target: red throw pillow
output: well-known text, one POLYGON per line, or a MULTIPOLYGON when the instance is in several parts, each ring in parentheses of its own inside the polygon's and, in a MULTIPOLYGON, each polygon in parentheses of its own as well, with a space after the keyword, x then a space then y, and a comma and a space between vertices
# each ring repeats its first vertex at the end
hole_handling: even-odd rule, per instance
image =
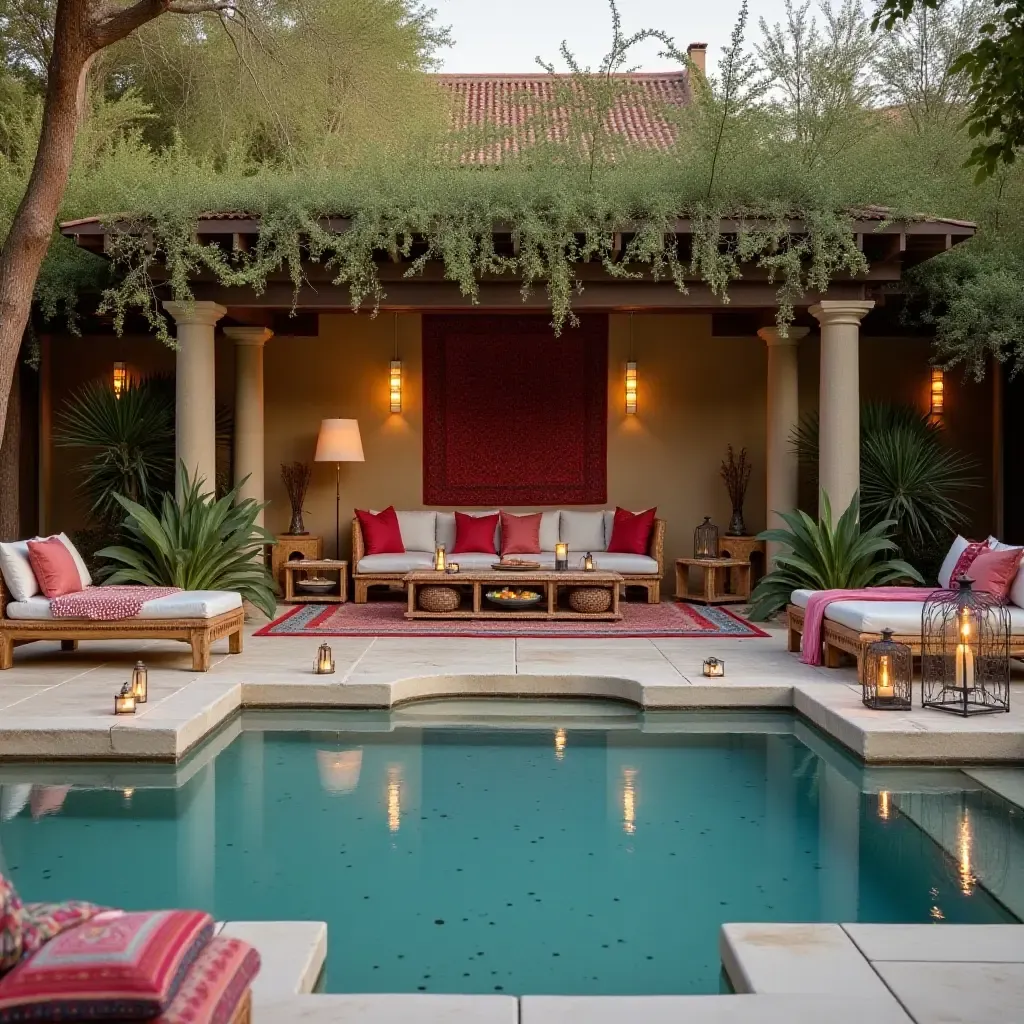
POLYGON ((618 506, 614 517, 611 537, 606 549, 610 553, 625 553, 641 555, 648 555, 650 541, 657 510, 656 506, 638 514, 634 514, 618 506))
POLYGON ((957 561, 950 576, 949 587, 955 589, 958 578, 966 574, 980 554, 989 550, 987 540, 980 542, 969 542, 957 561))
POLYGON ((362 530, 365 555, 371 555, 395 553, 406 553, 396 513, 392 505, 376 514, 366 510, 355 510, 362 530))
POLYGON ((29 560, 34 574, 44 595, 49 598, 82 591, 82 582, 78 568, 67 547, 57 536, 42 540, 31 540, 27 542, 29 560))
POLYGON ((454 512, 456 525, 455 543, 452 549, 452 554, 465 553, 479 553, 496 554, 495 541, 495 532, 499 517, 498 513, 482 516, 471 516, 458 511, 454 512))
POLYGON ((500 515, 501 531, 501 556, 512 554, 540 554, 539 534, 542 518, 542 513, 514 515, 502 511, 500 515))
POLYGON ((1024 548, 1011 548, 995 551, 987 550, 978 555, 970 567, 970 576, 974 581, 974 590, 986 592, 1001 601, 1005 601, 1020 565, 1024 548))

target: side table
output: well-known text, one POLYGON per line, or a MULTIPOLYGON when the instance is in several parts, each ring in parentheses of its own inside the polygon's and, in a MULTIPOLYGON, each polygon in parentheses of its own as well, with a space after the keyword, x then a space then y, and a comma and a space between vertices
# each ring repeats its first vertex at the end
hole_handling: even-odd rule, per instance
POLYGON ((343 603, 347 602, 348 578, 348 562, 343 560, 317 559, 288 560, 281 565, 284 577, 284 593, 283 600, 287 603, 343 603), (324 573, 337 573, 338 581, 333 590, 326 592, 310 593, 296 592, 296 573, 320 575, 324 573))
POLYGON ((285 577, 282 567, 286 561, 303 559, 316 560, 323 558, 323 542, 320 536, 309 534, 283 534, 277 535, 271 550, 271 574, 283 592, 285 587, 285 577))
MULTIPOLYGON (((751 565, 751 586, 767 571, 765 542, 754 536, 731 536, 726 534, 720 536, 718 548, 720 556, 749 561, 751 565)), ((729 573, 730 581, 730 590, 735 591, 740 590, 734 571, 729 573)))
POLYGON ((748 601, 750 593, 750 561, 733 558, 678 558, 676 562, 676 598, 710 604, 735 603, 748 601), (704 583, 703 592, 694 592, 690 590, 689 581, 690 570, 696 566, 704 570, 704 583), (736 574, 734 592, 729 594, 725 589, 726 575, 732 572, 736 574))

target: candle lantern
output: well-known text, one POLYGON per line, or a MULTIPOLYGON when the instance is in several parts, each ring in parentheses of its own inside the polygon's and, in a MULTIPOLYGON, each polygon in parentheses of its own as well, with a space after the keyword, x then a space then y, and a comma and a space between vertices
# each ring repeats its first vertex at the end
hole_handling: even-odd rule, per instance
POLYGON ((333 674, 335 671, 335 664, 330 646, 325 643, 319 647, 316 658, 314 669, 314 674, 333 674))
POLYGON ((438 572, 442 572, 446 571, 447 563, 445 545, 438 545, 435 550, 434 561, 434 570, 438 572))
POLYGON ((596 565, 593 556, 591 552, 587 552, 582 559, 582 567, 584 571, 591 572, 596 570, 596 565))
POLYGON ((457 574, 460 568, 459 563, 455 562, 448 562, 446 566, 445 570, 447 574, 457 574))
POLYGON ((136 710, 136 698, 132 692, 130 683, 124 683, 120 692, 115 695, 114 702, 114 715, 134 714, 136 710))
POLYGON ((710 516, 705 516, 703 522, 694 530, 694 558, 718 558, 718 528, 711 521, 710 516))
POLYGON ((140 659, 133 668, 131 683, 131 691, 137 703, 146 703, 148 700, 148 671, 146 666, 140 659))
POLYGON ((560 571, 568 569, 568 543, 559 542, 555 544, 555 569, 560 571))
POLYGON ((893 630, 883 629, 881 640, 869 644, 865 652, 862 676, 862 700, 865 706, 878 710, 909 710, 912 705, 912 653, 909 646, 893 641, 893 630))
POLYGON ((725 661, 715 657, 709 657, 703 661, 703 675, 707 677, 724 677, 725 673, 725 661))
POLYGON ((974 591, 972 579, 960 577, 951 589, 937 591, 926 600, 922 612, 921 666, 922 678, 922 706, 951 712, 965 717, 977 714, 1009 711, 1010 683, 1009 647, 1010 623, 1008 609, 989 593, 974 591))

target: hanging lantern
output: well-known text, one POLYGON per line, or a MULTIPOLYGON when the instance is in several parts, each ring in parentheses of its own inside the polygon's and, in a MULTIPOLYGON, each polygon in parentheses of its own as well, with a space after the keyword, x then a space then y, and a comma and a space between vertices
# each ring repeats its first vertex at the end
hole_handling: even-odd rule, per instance
POLYGON ((1008 609, 989 593, 973 591, 973 580, 961 576, 955 583, 955 589, 937 591, 925 601, 922 613, 921 661, 922 683, 922 706, 951 712, 965 717, 977 714, 1009 711, 1010 683, 1009 645, 1010 623, 1008 609))
POLYGON ((118 715, 135 714, 136 708, 136 699, 131 690, 130 684, 126 682, 115 696, 114 701, 114 714, 118 715))
POLYGON ((881 640, 869 644, 865 652, 862 683, 862 700, 865 706, 878 710, 909 710, 912 705, 912 653, 909 646, 893 641, 893 630, 883 629, 881 640))
POLYGON ((335 664, 330 646, 325 643, 318 648, 317 656, 314 667, 314 674, 333 674, 335 671, 335 664))
POLYGON ((932 367, 931 371, 930 388, 930 412, 933 417, 938 417, 943 415, 944 411, 944 370, 940 367, 932 367))
POLYGON ((438 572, 445 572, 447 563, 445 545, 438 545, 435 550, 434 561, 434 570, 438 572))
POLYGON ((703 661, 703 675, 707 677, 724 677, 725 673, 725 661, 715 657, 709 657, 703 661))
POLYGON ((148 671, 146 666, 140 659, 133 668, 131 683, 131 690, 133 695, 138 703, 146 703, 148 699, 148 671))
POLYGON ((568 544, 563 542, 559 542, 555 544, 555 567, 556 571, 563 571, 568 569, 568 544))
POLYGON ((718 558, 718 528, 711 521, 710 516, 705 516, 703 522, 694 531, 694 558, 718 558))
POLYGON ((112 385, 114 394, 116 399, 120 398, 127 385, 127 372, 126 363, 122 361, 115 361, 113 365, 113 374, 112 385))

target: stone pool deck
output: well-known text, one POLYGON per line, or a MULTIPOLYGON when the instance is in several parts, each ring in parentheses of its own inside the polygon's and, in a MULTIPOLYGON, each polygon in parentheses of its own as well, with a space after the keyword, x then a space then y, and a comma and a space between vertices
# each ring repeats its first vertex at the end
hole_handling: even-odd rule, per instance
POLYGON ((242 707, 385 708, 419 698, 453 696, 594 697, 620 699, 646 709, 741 708, 793 709, 868 763, 1024 763, 1024 663, 1014 662, 1012 712, 966 719, 918 708, 906 713, 873 712, 861 705, 854 668, 830 669, 807 667, 785 649, 785 632, 774 628, 768 638, 694 639, 335 638, 330 640, 338 669, 333 676, 315 676, 312 671, 317 639, 251 636, 260 623, 249 623, 243 655, 227 656, 226 641, 216 645, 210 673, 192 673, 187 647, 170 641, 81 643, 78 652, 61 652, 56 643, 38 643, 15 649, 15 667, 0 674, 0 758, 177 760, 242 707), (150 700, 133 716, 113 717, 113 697, 140 656, 150 668, 150 700), (703 658, 713 655, 726 660, 726 678, 711 681, 701 676, 703 658))

